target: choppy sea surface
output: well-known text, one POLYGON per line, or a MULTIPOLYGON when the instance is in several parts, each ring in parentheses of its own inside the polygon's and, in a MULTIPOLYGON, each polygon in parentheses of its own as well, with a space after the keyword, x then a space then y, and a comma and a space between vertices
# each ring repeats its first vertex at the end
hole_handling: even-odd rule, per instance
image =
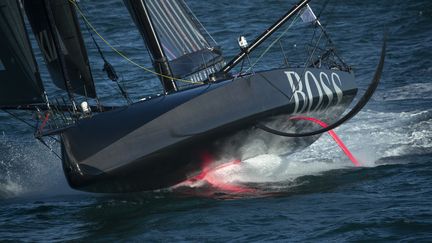
MULTIPOLYGON (((388 32, 388 48, 386 64, 381 85, 372 100, 358 116, 336 130, 338 134, 364 166, 356 169, 327 134, 304 151, 287 156, 279 156, 270 152, 248 159, 236 168, 225 168, 218 173, 219 178, 227 182, 246 183, 268 193, 233 195, 207 192, 194 194, 195 187, 187 191, 169 190, 122 195, 103 195, 78 192, 69 188, 64 178, 60 161, 32 137, 33 130, 12 119, 6 114, 0 112, 0 241, 120 241, 205 242, 306 241, 389 241, 432 242, 432 2, 427 0, 417 1, 378 1, 364 0, 330 1, 321 14, 321 18, 346 62, 353 66, 361 92, 366 89, 377 65, 384 32, 388 32)), ((237 36, 244 35, 251 39, 271 24, 290 8, 293 2, 284 0, 214 1, 188 0, 189 5, 221 46, 228 57, 237 53, 237 36)), ((81 4, 92 23, 114 45, 138 62, 150 66, 146 49, 121 0, 92 1, 81 0, 81 4)), ((124 79, 127 89, 135 99, 160 91, 158 80, 125 62, 101 44, 107 57, 124 79)), ((90 39, 86 36, 97 87, 104 103, 121 102, 121 98, 100 71, 102 63, 90 39)), ((36 51, 44 79, 50 79, 39 53, 36 51)), ((323 1, 312 2, 311 6, 321 12, 323 1)), ((285 50, 289 56, 297 46, 285 50)), ((53 150, 58 149, 53 142, 53 150)))

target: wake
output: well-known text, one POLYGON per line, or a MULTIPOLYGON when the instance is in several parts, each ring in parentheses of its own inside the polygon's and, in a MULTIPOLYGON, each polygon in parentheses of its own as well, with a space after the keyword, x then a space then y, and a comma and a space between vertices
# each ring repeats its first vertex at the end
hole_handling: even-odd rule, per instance
MULTIPOLYGON (((340 170, 353 170, 355 166, 328 134, 325 134, 316 142, 306 149, 287 156, 271 153, 271 151, 282 151, 283 147, 277 148, 273 147, 267 151, 260 150, 261 154, 237 163, 227 160, 217 161, 207 169, 206 176, 212 179, 200 178, 193 178, 172 188, 172 190, 180 192, 186 191, 189 193, 194 190, 200 195, 230 194, 257 195, 284 191, 296 186, 300 183, 302 177, 323 175, 328 176, 331 171, 340 170)), ((395 158, 412 154, 423 154, 430 153, 432 146, 432 110, 419 111, 396 113, 388 113, 372 111, 361 112, 355 119, 335 130, 358 161, 362 167, 370 168, 387 164, 402 163, 395 158)), ((256 139, 243 147, 255 148, 265 142, 256 139)), ((282 142, 279 146, 287 146, 282 142)))

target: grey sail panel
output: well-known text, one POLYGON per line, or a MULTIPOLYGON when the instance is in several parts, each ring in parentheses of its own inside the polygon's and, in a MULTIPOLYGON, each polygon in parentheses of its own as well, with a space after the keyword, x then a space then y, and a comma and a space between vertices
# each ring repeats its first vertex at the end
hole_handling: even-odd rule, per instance
POLYGON ((180 1, 166 0, 147 0, 146 2, 148 6, 151 17, 155 25, 155 29, 164 48, 166 54, 170 61, 179 58, 184 55, 196 52, 203 49, 212 48, 207 41, 195 25, 191 18, 181 4, 180 1))
POLYGON ((24 0, 26 12, 29 19, 30 24, 35 35, 54 83, 57 87, 70 92, 90 97, 96 97, 96 92, 92 76, 87 52, 83 40, 75 10, 73 5, 66 0, 24 0))
POLYGON ((20 105, 40 103, 44 102, 43 97, 44 90, 26 30, 23 17, 21 12, 21 8, 17 0, 2 0, 0 3, 0 89, 0 106, 16 106, 20 105))
MULTIPOLYGON (((130 4, 134 0, 124 0, 134 18, 137 19, 136 12, 133 8, 146 8, 159 41, 174 76, 180 78, 189 78, 194 81, 202 81, 208 78, 208 74, 218 71, 222 66, 223 62, 223 58, 221 53, 216 46, 216 44, 211 42, 209 36, 200 28, 199 23, 192 14, 184 1, 180 0, 145 0, 139 5, 130 4), (201 73, 205 75, 194 75, 201 73)), ((137 25, 141 24, 136 21, 137 25)), ((143 33, 145 39, 145 33, 143 33)))
POLYGON ((215 43, 211 43, 209 36, 204 33, 198 24, 199 23, 192 14, 186 4, 183 0, 147 0, 146 2, 157 33, 165 53, 169 61, 173 74, 177 77, 184 78, 203 71, 205 75, 195 75, 193 81, 202 81, 207 78, 208 74, 213 73, 221 68, 221 64, 223 60, 222 56, 215 46, 215 43))

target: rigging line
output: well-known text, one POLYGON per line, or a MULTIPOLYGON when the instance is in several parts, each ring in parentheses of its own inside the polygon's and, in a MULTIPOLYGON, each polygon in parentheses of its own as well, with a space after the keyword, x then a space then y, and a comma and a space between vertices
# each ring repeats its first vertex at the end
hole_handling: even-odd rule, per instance
POLYGON ((311 64, 311 61, 316 52, 319 47, 319 45, 321 42, 322 37, 324 36, 323 32, 322 31, 317 41, 316 42, 315 46, 314 46, 312 51, 311 54, 310 54, 308 59, 305 64, 305 70, 307 66, 311 64))
MULTIPOLYGON (((320 18, 323 13, 327 8, 328 4, 329 4, 330 0, 327 0, 324 4, 324 5, 317 17, 317 22, 321 29, 324 33, 330 45, 334 46, 334 44, 328 33, 324 30, 326 29, 325 27, 330 23, 330 19, 327 21, 326 26, 321 25, 321 24, 319 21, 320 18)), ((349 65, 347 65, 345 61, 339 56, 336 49, 334 48, 334 49, 333 54, 337 57, 344 67, 345 68, 350 69, 349 65)), ((335 8, 336 5, 331 5, 332 7, 333 8, 329 11, 328 12, 332 13, 335 8)))
MULTIPOLYGON (((299 12, 294 19, 288 28, 267 48, 259 58, 247 71, 247 72, 257 64, 260 60, 276 43, 280 41, 280 40, 292 27, 298 19, 299 15, 300 17, 300 12, 299 12)), ((298 81, 294 87, 292 87, 292 92, 291 96, 289 96, 284 92, 280 89, 275 86, 272 82, 262 75, 260 75, 263 79, 279 92, 288 99, 289 104, 292 100, 295 94, 296 93, 300 83, 301 83, 301 79, 298 81)), ((302 72, 302 76, 306 73, 307 65, 306 64, 302 72)), ((323 34, 321 33, 319 40, 318 40, 316 45, 318 45, 321 39, 323 34)), ((311 60, 312 54, 308 59, 307 63, 311 60)), ((314 36, 316 32, 314 30, 314 36)))
MULTIPOLYGON (((305 75, 308 63, 309 63, 313 56, 316 50, 316 48, 319 44, 324 34, 323 33, 323 29, 321 29, 321 33, 318 40, 316 42, 314 50, 308 58, 303 69, 301 77, 305 75)), ((292 88, 292 93, 290 98, 289 99, 288 103, 290 103, 292 100, 297 91, 300 86, 302 79, 300 78, 297 82, 292 88)), ((313 42, 314 37, 315 39, 316 32, 316 28, 315 28, 313 36, 311 42, 313 42)), ((282 93, 284 94, 283 91, 282 93)))
POLYGON ((49 149, 51 153, 55 155, 55 156, 61 160, 62 160, 61 156, 56 153, 53 149, 53 148, 48 145, 43 139, 42 137, 38 138, 37 139, 37 140, 49 149))
POLYGON ((300 16, 300 11, 295 17, 291 23, 284 32, 282 32, 280 36, 268 46, 258 58, 246 71, 246 72, 250 72, 250 70, 254 68, 269 51, 276 43, 280 41, 280 39, 286 35, 286 34, 292 27, 296 22, 297 21, 299 16, 300 16))
POLYGON ((105 57, 100 47, 96 41, 87 23, 85 25, 88 32, 89 32, 90 36, 93 41, 94 45, 95 45, 100 56, 105 63, 107 63, 108 62, 105 57))
POLYGON ((266 77, 262 74, 260 73, 256 73, 261 77, 271 86, 276 90, 282 95, 288 99, 288 104, 290 103, 293 95, 291 96, 287 95, 284 91, 279 88, 272 82, 266 77))
POLYGON ((93 35, 90 30, 89 26, 86 24, 87 31, 89 32, 92 39, 95 45, 100 56, 104 62, 103 69, 103 71, 105 71, 109 79, 115 82, 117 82, 119 78, 114 68, 108 61, 105 57, 99 45, 96 41, 93 35))
MULTIPOLYGON (((90 16, 91 15, 91 11, 88 10, 90 9, 86 6, 87 5, 81 2, 83 1, 78 0, 74 0, 72 1, 76 1, 77 4, 80 9, 81 7, 81 9, 86 16, 90 16)), ((116 45, 121 46, 121 44, 117 41, 114 39, 112 39, 111 42, 112 42, 116 45)), ((132 47, 130 47, 138 50, 142 48, 132 47)))
MULTIPOLYGON (((118 81, 119 77, 113 66, 111 65, 105 57, 99 45, 93 35, 88 24, 86 23, 85 25, 87 30, 89 33, 95 45, 100 56, 104 62, 103 69, 106 73, 108 77, 111 81, 114 81, 117 85, 121 93, 127 102, 129 104, 133 103, 132 102, 127 93, 123 88, 118 81)), ((80 7, 77 3, 78 8, 80 7)))
POLYGON ((205 27, 199 20, 194 13, 186 3, 182 0, 181 1, 181 3, 193 17, 195 21, 193 22, 197 22, 200 26, 212 40, 214 43, 214 44, 218 45, 218 44, 214 38, 210 34, 205 27))
POLYGON ((21 118, 15 114, 7 110, 3 109, 0 110, 8 114, 14 118, 15 119, 25 124, 34 129, 36 129, 36 126, 35 126, 31 124, 25 120, 21 118))
POLYGON ((319 48, 320 42, 322 35, 322 33, 319 37, 315 44, 314 43, 315 38, 316 40, 317 33, 317 29, 319 28, 314 28, 314 30, 310 43, 306 44, 305 47, 305 52, 309 53, 309 55, 306 61, 305 62, 305 67, 309 64, 309 60, 312 58, 313 54, 315 51, 315 49, 319 48), (310 51, 311 49, 313 50, 312 52, 310 51))
MULTIPOLYGON (((344 67, 345 68, 349 69, 349 65, 347 65, 345 61, 338 55, 337 50, 338 49, 334 48, 335 46, 332 40, 326 30, 326 27, 322 25, 319 21, 317 21, 317 23, 320 28, 322 32, 325 36, 328 42, 327 45, 330 45, 330 48, 333 48, 332 52, 335 57, 339 60, 344 67)), ((327 21, 326 26, 329 24, 327 21)), ((318 18, 316 19, 318 20, 318 18)))
POLYGON ((326 0, 324 3, 322 8, 317 16, 317 19, 320 19, 321 16, 327 8, 327 7, 330 2, 330 0, 326 0))
MULTIPOLYGON (((36 129, 37 129, 37 127, 31 124, 25 120, 21 118, 15 114, 7 110, 2 109, 0 110, 8 114, 14 118, 15 119, 23 123, 31 128, 36 129)), ((59 143, 60 141, 54 137, 52 136, 47 136, 50 138, 54 140, 54 141, 59 143)), ((49 149, 55 154, 52 150, 51 148, 49 149)), ((59 156, 56 153, 57 157, 59 156)))
MULTIPOLYGON (((43 145, 47 148, 48 148, 51 153, 55 155, 55 156, 61 160, 62 159, 49 145, 40 137, 36 137, 37 140, 43 145)), ((22 122, 23 122, 31 127, 33 127, 34 126, 17 117, 8 112, 5 112, 11 115, 16 119, 22 122)), ((60 141, 54 137, 50 136, 48 137, 52 139, 56 142, 59 143, 60 143, 60 141)))
POLYGON ((94 33, 107 45, 116 53, 124 59, 135 66, 145 71, 164 78, 171 79, 176 81, 194 84, 206 84, 203 82, 194 82, 190 80, 182 79, 173 77, 156 72, 139 64, 128 57, 116 48, 101 35, 91 23, 85 15, 80 9, 75 1, 76 0, 68 0, 77 10, 79 14, 83 17, 84 21, 88 24, 94 33))

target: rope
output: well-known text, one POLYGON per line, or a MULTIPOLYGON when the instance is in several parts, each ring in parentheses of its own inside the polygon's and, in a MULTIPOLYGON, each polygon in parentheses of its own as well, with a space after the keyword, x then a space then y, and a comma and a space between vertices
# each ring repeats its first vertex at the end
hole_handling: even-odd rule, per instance
MULTIPOLYGON (((52 147, 51 147, 41 138, 37 138, 38 141, 43 145, 49 149, 51 153, 55 155, 58 159, 62 160, 61 156, 52 149, 52 147)), ((55 141, 57 142, 56 139, 55 141)))
POLYGON ((109 47, 116 53, 124 59, 133 65, 145 71, 161 77, 171 79, 177 81, 194 84, 205 84, 202 82, 194 82, 190 80, 182 79, 177 78, 162 74, 154 71, 139 64, 128 57, 119 50, 116 48, 109 42, 98 32, 94 26, 80 9, 75 0, 69 0, 69 1, 75 8, 84 20, 86 23, 97 36, 109 47))
POLYGON ((297 21, 299 16, 300 16, 300 13, 297 13, 297 14, 291 23, 284 32, 282 32, 280 36, 269 45, 258 58, 246 71, 247 72, 248 72, 256 66, 261 60, 269 51, 276 43, 280 41, 280 39, 286 35, 286 34, 292 27, 296 22, 297 21))
POLYGON ((187 4, 183 1, 181 2, 184 4, 182 4, 193 17, 195 21, 193 22, 197 22, 200 26, 205 32, 208 37, 210 37, 214 44, 218 45, 217 41, 214 39, 212 35, 210 35, 210 34, 205 27, 199 20, 197 17, 187 4))
POLYGON ((21 118, 13 113, 5 109, 2 109, 0 110, 8 114, 14 118, 15 119, 34 129, 36 129, 36 126, 35 126, 31 124, 25 120, 21 118))
MULTIPOLYGON (((8 114, 14 118, 15 119, 23 123, 31 128, 36 129, 38 128, 21 118, 15 114, 7 110, 3 109, 0 110, 8 114)), ((61 156, 60 156, 40 137, 36 137, 37 140, 43 144, 41 145, 43 145, 49 149, 51 153, 61 160, 61 156)), ((54 140, 55 142, 60 143, 56 138, 52 136, 47 136, 50 138, 54 140)), ((47 115, 44 121, 45 124, 49 116, 47 115)))

